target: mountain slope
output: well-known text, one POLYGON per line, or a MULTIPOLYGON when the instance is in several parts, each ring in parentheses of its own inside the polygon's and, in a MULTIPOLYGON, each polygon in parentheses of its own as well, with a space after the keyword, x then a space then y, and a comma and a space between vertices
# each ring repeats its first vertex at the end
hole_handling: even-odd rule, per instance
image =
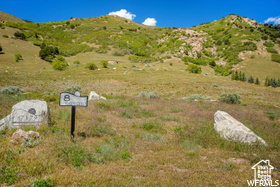
POLYGON ((258 24, 256 21, 233 14, 219 20, 204 24, 191 28, 163 28, 146 26, 118 16, 103 16, 94 18, 80 19, 76 18, 66 21, 43 23, 16 23, 8 22, 5 26, 21 29, 28 41, 33 41, 35 45, 39 46, 43 43, 58 47, 61 55, 66 56, 70 56, 94 50, 99 53, 107 53, 118 56, 130 55, 129 60, 136 63, 138 62, 165 61, 171 58, 179 58, 188 63, 190 62, 199 65, 217 64, 217 66, 212 66, 216 72, 222 75, 229 75, 234 67, 248 56, 247 54, 259 54, 263 56, 270 56, 263 44, 267 42, 271 43, 276 51, 280 52, 279 44, 280 38, 280 27, 258 24))
POLYGON ((17 17, 10 14, 6 13, 2 11, 0 11, 0 22, 25 22, 19 18, 17 18, 17 17))

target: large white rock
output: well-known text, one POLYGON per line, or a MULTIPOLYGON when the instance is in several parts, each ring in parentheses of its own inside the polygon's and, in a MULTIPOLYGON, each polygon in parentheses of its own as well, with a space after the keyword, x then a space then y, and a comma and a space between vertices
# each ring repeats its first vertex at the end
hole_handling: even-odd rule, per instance
POLYGON ((96 92, 92 91, 91 91, 89 96, 89 100, 108 100, 106 98, 97 94, 96 92))
POLYGON ((10 128, 18 128, 22 126, 38 126, 46 122, 49 126, 51 122, 50 119, 50 111, 48 106, 46 102, 45 101, 35 100, 25 100, 18 103, 12 107, 12 113, 1 120, 0 121, 0 130, 2 130, 7 126, 10 128))
POLYGON ((215 120, 214 126, 215 130, 220 134, 220 136, 228 140, 250 144, 253 144, 259 142, 267 146, 267 143, 248 128, 228 114, 228 113, 221 111, 217 111, 214 115, 214 122, 215 120))

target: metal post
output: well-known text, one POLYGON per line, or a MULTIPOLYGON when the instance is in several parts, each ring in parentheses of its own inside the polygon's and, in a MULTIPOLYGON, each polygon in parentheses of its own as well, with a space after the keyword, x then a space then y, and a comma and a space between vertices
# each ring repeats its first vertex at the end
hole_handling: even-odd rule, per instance
POLYGON ((72 106, 71 119, 71 139, 73 142, 74 138, 75 124, 75 106, 72 106))

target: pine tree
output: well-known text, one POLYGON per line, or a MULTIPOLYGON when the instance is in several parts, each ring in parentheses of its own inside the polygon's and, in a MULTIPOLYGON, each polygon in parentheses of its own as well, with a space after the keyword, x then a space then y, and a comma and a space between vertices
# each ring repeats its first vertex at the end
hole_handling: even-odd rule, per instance
POLYGON ((271 86, 271 79, 268 78, 268 86, 271 86))
POLYGON ((233 72, 231 76, 231 80, 235 80, 235 72, 233 72))
POLYGON ((265 86, 269 86, 268 82, 269 82, 268 76, 265 80, 265 86))
POLYGON ((278 86, 278 84, 276 80, 277 79, 271 79, 271 86, 275 88, 279 87, 278 86))
POLYGON ((258 78, 256 78, 255 83, 255 84, 260 85, 260 82, 258 78))
POLYGON ((236 71, 235 74, 235 80, 239 80, 238 75, 238 71, 236 71))
POLYGON ((254 79, 251 75, 248 80, 248 83, 254 83, 254 79))
POLYGON ((243 73, 242 76, 242 81, 246 82, 247 80, 246 75, 245 77, 245 73, 243 73))
POLYGON ((240 70, 238 77, 238 80, 242 81, 242 74, 240 70))

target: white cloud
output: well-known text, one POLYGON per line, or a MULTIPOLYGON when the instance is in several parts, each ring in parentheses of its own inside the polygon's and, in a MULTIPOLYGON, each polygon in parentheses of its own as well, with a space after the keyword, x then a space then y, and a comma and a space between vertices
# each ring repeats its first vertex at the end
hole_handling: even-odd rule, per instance
POLYGON ((136 16, 136 15, 129 12, 125 9, 121 9, 121 10, 114 12, 110 12, 109 15, 115 15, 128 19, 133 20, 136 16))
POLYGON ((272 22, 276 25, 280 24, 280 17, 279 16, 277 17, 271 17, 266 20, 265 19, 265 23, 267 23, 272 22))
POLYGON ((147 18, 142 24, 149 26, 156 26, 157 20, 156 22, 155 18, 147 18))

